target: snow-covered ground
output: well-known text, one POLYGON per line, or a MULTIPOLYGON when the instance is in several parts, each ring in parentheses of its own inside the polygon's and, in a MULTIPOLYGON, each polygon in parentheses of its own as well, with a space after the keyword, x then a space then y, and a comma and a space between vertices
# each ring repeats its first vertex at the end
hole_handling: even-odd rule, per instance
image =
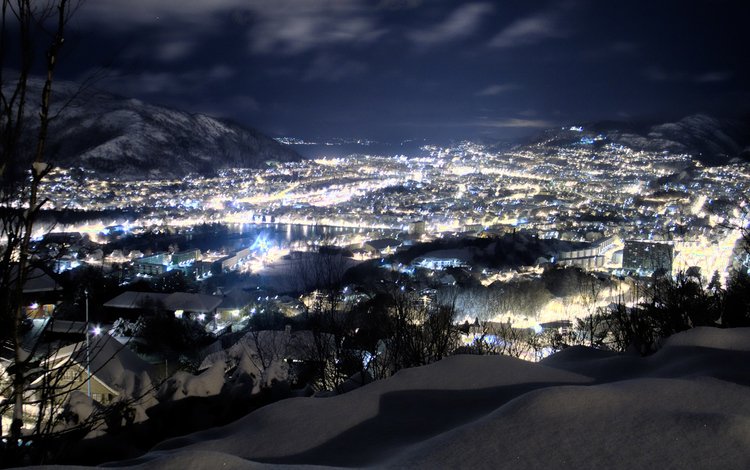
POLYGON ((671 337, 657 354, 647 358, 617 355, 580 347, 570 348, 537 364, 499 356, 454 356, 432 365, 402 371, 390 379, 374 383, 344 395, 328 398, 294 398, 267 406, 229 425, 164 442, 142 458, 121 464, 133 468, 265 468, 265 464, 300 464, 352 467, 375 466, 414 468, 739 468, 750 468, 750 329, 727 330, 700 328, 671 337))

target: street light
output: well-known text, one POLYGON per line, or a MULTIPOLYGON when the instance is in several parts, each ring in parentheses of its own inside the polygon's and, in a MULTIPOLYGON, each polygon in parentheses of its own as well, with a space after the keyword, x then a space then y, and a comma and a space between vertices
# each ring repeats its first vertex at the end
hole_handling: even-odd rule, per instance
POLYGON ((85 309, 86 323, 85 327, 86 343, 86 356, 87 378, 87 395, 90 399, 91 395, 91 375, 90 360, 90 356, 89 323, 89 305, 88 301, 89 299, 88 295, 89 295, 88 289, 85 289, 85 309))

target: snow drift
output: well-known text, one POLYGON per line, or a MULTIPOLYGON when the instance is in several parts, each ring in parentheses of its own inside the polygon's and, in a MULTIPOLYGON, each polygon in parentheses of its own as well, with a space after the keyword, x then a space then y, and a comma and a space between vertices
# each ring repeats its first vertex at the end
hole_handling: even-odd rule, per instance
POLYGON ((401 371, 393 377, 332 398, 295 398, 271 404, 229 425, 166 441, 139 459, 116 464, 133 468, 259 468, 278 464, 358 467, 375 466, 420 468, 750 468, 750 329, 721 330, 710 328, 698 328, 670 338, 656 355, 645 358, 617 355, 581 347, 570 348, 537 364, 500 356, 456 356, 428 366, 401 371))

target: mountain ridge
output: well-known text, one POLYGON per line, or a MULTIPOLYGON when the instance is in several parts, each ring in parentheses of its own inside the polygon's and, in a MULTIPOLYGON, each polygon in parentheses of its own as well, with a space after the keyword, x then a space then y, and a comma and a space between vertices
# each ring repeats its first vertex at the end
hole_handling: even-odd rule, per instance
MULTIPOLYGON (((50 163, 60 167, 79 167, 93 171, 100 177, 115 177, 121 179, 181 179, 189 174, 211 175, 226 168, 257 168, 265 166, 267 162, 289 162, 303 159, 295 151, 260 132, 231 121, 150 104, 97 90, 90 90, 77 95, 77 85, 61 81, 53 90, 55 102, 68 104, 54 111, 56 118, 50 122, 47 156, 50 163)), ((34 135, 39 126, 35 119, 28 119, 27 139, 34 135)), ((33 80, 28 84, 32 95, 41 85, 41 81, 33 80)))
POLYGON ((611 144, 622 145, 637 150, 688 154, 707 165, 720 165, 740 161, 750 161, 750 118, 719 118, 701 113, 686 116, 676 121, 658 123, 642 121, 637 122, 603 121, 590 122, 577 126, 569 126, 547 129, 532 137, 526 144, 542 144, 565 145, 585 144, 597 146, 611 144))

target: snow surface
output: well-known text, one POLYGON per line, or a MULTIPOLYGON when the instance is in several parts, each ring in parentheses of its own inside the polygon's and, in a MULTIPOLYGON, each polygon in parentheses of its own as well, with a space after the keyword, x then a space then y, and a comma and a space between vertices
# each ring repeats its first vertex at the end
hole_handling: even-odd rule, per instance
POLYGON ((176 400, 187 397, 202 397, 218 395, 221 391, 224 384, 224 363, 217 362, 208 369, 196 376, 184 371, 180 371, 176 373, 163 384, 159 391, 159 396, 164 400, 176 400))
POLYGON ((579 347, 567 349, 538 364, 500 356, 456 356, 428 366, 404 370, 389 379, 373 383, 346 394, 328 398, 294 398, 266 406, 229 425, 166 441, 143 457, 117 465, 133 468, 267 468, 262 464, 313 465, 352 467, 432 468, 750 468, 750 329, 725 330, 698 328, 669 339, 658 353, 648 358, 618 355, 579 347))

